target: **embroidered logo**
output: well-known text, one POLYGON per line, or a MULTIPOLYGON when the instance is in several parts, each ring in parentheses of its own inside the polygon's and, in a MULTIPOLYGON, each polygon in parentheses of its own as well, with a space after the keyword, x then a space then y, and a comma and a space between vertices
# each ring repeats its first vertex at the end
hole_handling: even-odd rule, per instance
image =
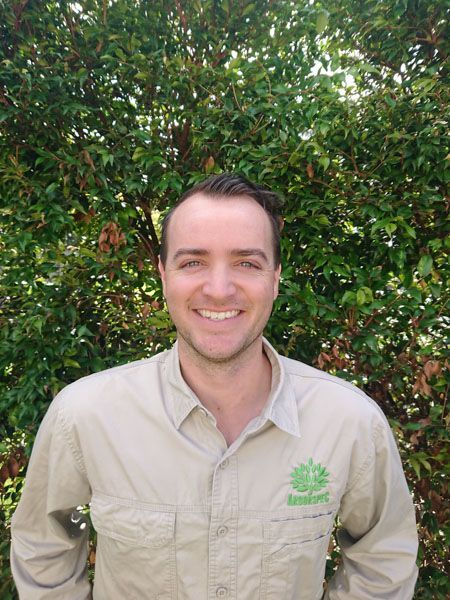
POLYGON ((315 464, 311 457, 307 463, 303 463, 291 473, 291 486, 298 492, 308 494, 301 496, 289 494, 288 499, 288 505, 307 505, 325 503, 329 501, 329 492, 317 493, 328 485, 329 472, 319 463, 315 464))

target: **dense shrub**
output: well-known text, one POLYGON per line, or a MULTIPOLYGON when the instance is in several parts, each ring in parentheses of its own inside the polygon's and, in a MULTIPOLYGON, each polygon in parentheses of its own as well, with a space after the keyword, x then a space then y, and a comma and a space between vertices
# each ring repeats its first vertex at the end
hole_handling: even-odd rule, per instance
MULTIPOLYGON (((186 187, 211 172, 237 170, 283 194, 285 207, 283 282, 267 335, 283 353, 356 382, 371 394, 387 414, 396 433, 416 506, 421 542, 417 599, 445 598, 450 590, 444 570, 448 540, 447 469, 449 363, 448 358, 448 203, 445 176, 449 155, 445 137, 448 94, 446 30, 448 16, 440 0, 338 0, 332 3, 278 0, 210 0, 68 1, 2 0, 0 6, 0 436, 3 527, 0 545, 0 597, 16 598, 7 564, 9 520, 19 496, 32 439, 49 402, 64 385, 88 373, 154 353, 170 345, 175 336, 165 310, 156 269, 160 217, 186 187)), ((329 571, 339 558, 333 551, 329 571)))

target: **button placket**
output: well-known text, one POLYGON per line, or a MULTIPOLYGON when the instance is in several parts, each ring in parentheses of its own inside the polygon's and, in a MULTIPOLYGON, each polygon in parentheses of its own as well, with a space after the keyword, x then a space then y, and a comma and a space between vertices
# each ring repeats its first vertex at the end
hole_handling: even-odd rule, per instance
POLYGON ((237 457, 231 456, 217 465, 213 475, 211 495, 211 516, 209 538, 209 571, 208 575, 209 585, 208 598, 218 597, 236 600, 237 553, 236 540, 238 498, 237 471, 237 457))

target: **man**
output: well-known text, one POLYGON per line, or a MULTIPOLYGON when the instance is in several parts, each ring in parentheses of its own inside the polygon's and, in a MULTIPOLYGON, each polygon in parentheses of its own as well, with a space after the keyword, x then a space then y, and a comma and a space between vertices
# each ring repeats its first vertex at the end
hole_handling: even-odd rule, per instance
POLYGON ((225 174, 210 178, 187 193, 164 220, 160 268, 168 308, 179 333, 176 347, 155 357, 92 375, 65 388, 52 403, 36 440, 23 497, 13 520, 12 570, 22 599, 83 599, 91 596, 86 574, 86 525, 74 508, 90 502, 92 522, 98 534, 94 590, 95 599, 279 600, 408 599, 413 596, 417 544, 413 508, 392 434, 378 406, 353 385, 280 355, 261 337, 277 294, 280 274, 279 227, 276 196, 236 175, 225 174), (323 594, 323 581, 327 549, 336 514, 340 516, 341 565, 323 594))

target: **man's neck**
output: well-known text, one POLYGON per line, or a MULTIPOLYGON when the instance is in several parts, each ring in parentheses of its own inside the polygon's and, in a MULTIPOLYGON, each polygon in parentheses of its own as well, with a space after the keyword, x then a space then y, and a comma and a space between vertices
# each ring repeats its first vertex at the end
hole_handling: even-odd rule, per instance
POLYGON ((260 414, 266 403, 269 396, 271 387, 272 371, 270 363, 263 350, 262 340, 256 342, 256 348, 248 348, 249 352, 244 352, 234 360, 224 363, 214 363, 190 352, 181 339, 179 345, 179 354, 181 371, 184 379, 197 396, 204 407, 208 409, 216 419, 218 429, 222 432, 228 445, 232 444, 251 420, 260 414))

